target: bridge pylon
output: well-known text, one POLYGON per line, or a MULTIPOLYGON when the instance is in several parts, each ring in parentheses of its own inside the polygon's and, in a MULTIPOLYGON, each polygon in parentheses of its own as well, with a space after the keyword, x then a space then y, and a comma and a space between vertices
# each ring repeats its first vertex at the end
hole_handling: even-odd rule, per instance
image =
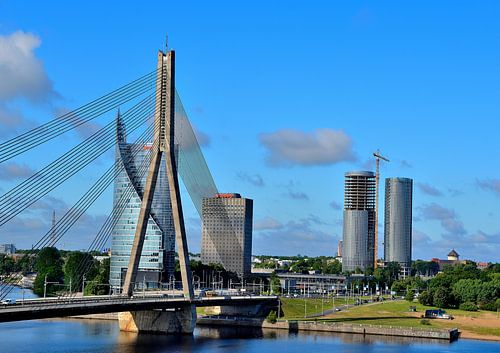
POLYGON ((151 208, 160 166, 162 154, 165 152, 166 170, 170 193, 171 208, 181 273, 184 296, 190 300, 194 298, 189 260, 188 248, 181 202, 174 145, 175 117, 175 51, 166 49, 165 53, 159 50, 157 60, 157 72, 158 78, 156 82, 156 99, 154 121, 154 141, 151 152, 151 159, 145 185, 142 202, 128 266, 123 286, 123 293, 129 296, 133 295, 140 258, 142 251, 149 217, 151 212, 151 208))

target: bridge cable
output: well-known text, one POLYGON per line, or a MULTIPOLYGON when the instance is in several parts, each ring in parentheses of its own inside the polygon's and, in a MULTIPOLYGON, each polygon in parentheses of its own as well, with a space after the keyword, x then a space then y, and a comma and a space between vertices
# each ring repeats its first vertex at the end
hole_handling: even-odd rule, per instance
MULTIPOLYGON (((116 168, 117 162, 113 165, 94 185, 58 222, 55 226, 58 235, 56 243, 69 229, 101 194, 114 179, 116 175, 120 172, 120 168, 116 168)), ((51 236, 54 230, 52 227, 43 238, 36 243, 28 255, 37 250, 48 245, 49 242, 52 241, 51 236)), ((147 128, 149 129, 138 138, 138 141, 144 140, 146 141, 151 139, 152 131, 151 133, 152 128, 147 128)), ((0 291, 3 289, 0 283, 0 291)), ((2 296, 5 297, 6 294, 2 296)))
MULTIPOLYGON (((9 220, 29 206, 94 160, 102 154, 116 142, 111 138, 113 133, 113 123, 109 123, 103 128, 98 131, 81 143, 38 172, 33 175, 0 197, 0 212, 4 212, 0 215, 0 226, 4 224, 9 220)), ((136 105, 124 115, 124 120, 132 123, 131 128, 135 128, 142 124, 146 118, 138 119, 147 107, 147 101, 152 97, 148 97, 136 105)))
POLYGON ((156 70, 115 90, 85 105, 58 117, 29 131, 21 134, 0 144, 0 163, 10 159, 66 132, 79 126, 133 99, 154 88, 154 84, 159 79, 156 74, 158 70, 156 70))

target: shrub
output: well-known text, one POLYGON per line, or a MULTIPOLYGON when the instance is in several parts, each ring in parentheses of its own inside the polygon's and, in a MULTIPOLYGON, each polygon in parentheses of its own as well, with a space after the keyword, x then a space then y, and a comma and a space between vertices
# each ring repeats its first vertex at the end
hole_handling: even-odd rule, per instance
POLYGON ((421 292, 418 299, 421 304, 428 306, 432 306, 433 304, 433 297, 431 293, 427 291, 423 291, 422 294, 421 292))
POLYGON ((477 311, 478 309, 477 305, 475 303, 471 302, 463 302, 465 303, 461 303, 459 307, 460 310, 471 311, 477 311))
POLYGON ((431 325, 430 321, 427 319, 423 319, 419 322, 423 325, 431 325))
POLYGON ((479 307, 481 310, 496 311, 497 309, 497 305, 495 302, 491 301, 489 302, 481 302, 479 303, 479 307))
POLYGON ((276 311, 270 311, 270 312, 266 318, 266 321, 274 324, 275 323, 277 322, 277 316, 276 311))

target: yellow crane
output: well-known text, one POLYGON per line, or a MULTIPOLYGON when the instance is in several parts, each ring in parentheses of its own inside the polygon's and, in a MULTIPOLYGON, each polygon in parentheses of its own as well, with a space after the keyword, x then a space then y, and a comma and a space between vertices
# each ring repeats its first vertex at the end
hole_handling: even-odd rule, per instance
POLYGON ((380 168, 380 160, 387 162, 390 160, 382 155, 379 149, 372 154, 376 160, 376 194, 375 217, 375 226, 374 249, 374 268, 377 268, 378 256, 378 219, 379 199, 379 190, 380 168))

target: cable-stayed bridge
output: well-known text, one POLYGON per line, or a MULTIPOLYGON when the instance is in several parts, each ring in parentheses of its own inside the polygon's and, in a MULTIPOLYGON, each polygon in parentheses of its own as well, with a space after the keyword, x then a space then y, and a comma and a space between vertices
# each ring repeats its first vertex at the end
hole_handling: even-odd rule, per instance
MULTIPOLYGON (((246 306, 268 301, 270 297, 234 297, 195 298, 193 289, 183 211, 178 178, 180 176, 193 203, 201 217, 202 198, 216 195, 217 189, 178 93, 175 88, 175 51, 158 52, 156 69, 141 77, 109 93, 55 119, 0 144, 0 164, 24 154, 28 154, 38 147, 82 125, 90 123, 99 116, 115 111, 125 104, 131 107, 125 111, 117 113, 117 117, 74 147, 67 151, 23 181, 0 196, 0 228, 91 164, 95 160, 114 147, 122 154, 117 159, 61 218, 39 239, 34 239, 32 248, 26 256, 35 255, 41 248, 57 246, 64 236, 117 178, 126 174, 131 185, 115 196, 113 209, 86 250, 90 252, 102 249, 108 242, 113 230, 134 197, 139 199, 140 207, 133 240, 123 278, 110 296, 78 298, 70 291, 56 300, 26 302, 0 309, 0 321, 9 321, 110 312, 130 312, 123 327, 132 326, 139 331, 192 332, 196 318, 195 306, 217 305, 246 306), (182 298, 171 298, 160 296, 133 296, 139 280, 137 274, 149 223, 160 224, 154 205, 159 173, 163 176, 169 191, 169 215, 178 255, 182 282, 182 298), (143 149, 128 149, 125 153, 117 143, 126 139, 126 134, 137 133, 134 145, 148 147, 143 149), (131 163, 140 153, 146 154, 139 165, 131 163), (141 186, 139 180, 146 180, 141 186)), ((86 257, 77 264, 77 273, 86 273, 91 265, 90 258, 86 257)), ((10 290, 8 277, 0 286, 0 299, 6 298, 10 290)), ((73 283, 73 288, 80 288, 84 277, 73 283)), ((226 214, 224 222, 231 222, 226 214)))

